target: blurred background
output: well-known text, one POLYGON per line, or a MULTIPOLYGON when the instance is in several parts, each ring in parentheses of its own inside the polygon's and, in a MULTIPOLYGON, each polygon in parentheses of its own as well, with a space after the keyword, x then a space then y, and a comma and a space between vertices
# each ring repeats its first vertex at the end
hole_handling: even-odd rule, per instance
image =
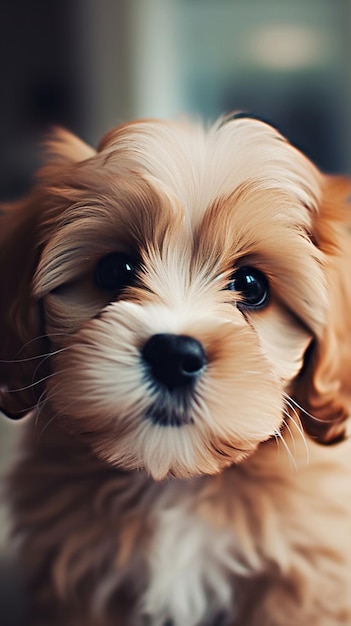
POLYGON ((107 128, 129 119, 146 116, 173 117, 185 112, 213 119, 221 114, 242 109, 269 120, 327 171, 351 171, 351 0, 49 0, 2 0, 0 11, 0 73, 2 85, 0 103, 0 199, 11 198, 21 193, 31 184, 32 174, 38 163, 38 143, 50 126, 56 124, 64 125, 95 145, 107 128))
MULTIPOLYGON (((17 198, 31 186, 34 172, 40 162, 39 144, 52 125, 64 125, 95 146, 102 134, 112 126, 133 118, 152 116, 172 118, 184 113, 210 119, 235 110, 244 110, 271 122, 327 172, 351 172, 351 0, 2 0, 0 7, 0 201, 17 198)), ((12 575, 6 555, 6 521, 4 508, 0 507, 0 579, 0 622, 2 626, 17 623, 18 617, 8 590, 12 588, 12 575)), ((20 425, 11 423, 0 416, 0 472, 2 476, 13 453, 13 447, 20 425)))

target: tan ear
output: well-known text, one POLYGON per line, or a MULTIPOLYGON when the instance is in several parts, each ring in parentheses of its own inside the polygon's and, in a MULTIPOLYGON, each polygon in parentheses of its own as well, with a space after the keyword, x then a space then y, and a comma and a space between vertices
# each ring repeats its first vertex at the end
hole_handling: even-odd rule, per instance
POLYGON ((324 325, 318 332, 308 354, 304 369, 298 380, 295 396, 303 408, 301 419, 308 434, 319 443, 329 444, 338 442, 346 436, 346 421, 350 414, 351 399, 351 238, 349 230, 350 216, 348 201, 351 191, 351 181, 345 178, 333 177, 325 177, 324 197, 313 228, 313 237, 318 248, 324 253, 327 296, 328 303, 324 325))
POLYGON ((47 162, 38 175, 38 182, 31 194, 22 201, 0 207, 0 281, 1 287, 0 310, 0 410, 11 417, 18 418, 34 408, 43 390, 43 386, 39 381, 47 376, 49 371, 49 360, 46 356, 50 350, 45 335, 44 321, 41 314, 41 303, 34 298, 32 291, 32 279, 41 253, 41 224, 43 213, 47 210, 52 209, 46 189, 62 168, 66 168, 73 163, 90 157, 96 152, 65 130, 56 130, 48 144, 48 155, 47 162))

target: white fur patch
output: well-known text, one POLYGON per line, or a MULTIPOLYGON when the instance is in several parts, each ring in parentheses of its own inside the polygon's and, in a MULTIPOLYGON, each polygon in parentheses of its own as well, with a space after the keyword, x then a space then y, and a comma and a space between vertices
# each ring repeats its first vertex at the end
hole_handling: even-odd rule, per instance
POLYGON ((228 532, 217 532, 191 510, 191 503, 187 502, 182 507, 166 508, 155 517, 156 531, 149 553, 150 583, 144 598, 144 611, 149 617, 151 626, 164 626, 167 620, 171 620, 172 626, 194 626, 226 609, 233 611, 233 574, 244 575, 248 573, 245 567, 235 559, 235 548, 233 535, 228 532))

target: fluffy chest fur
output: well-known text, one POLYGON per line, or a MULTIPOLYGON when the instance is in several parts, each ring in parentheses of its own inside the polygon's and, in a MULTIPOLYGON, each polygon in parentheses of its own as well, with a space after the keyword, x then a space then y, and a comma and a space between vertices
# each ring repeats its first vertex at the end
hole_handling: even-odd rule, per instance
POLYGON ((161 487, 142 474, 133 478, 127 473, 113 472, 90 456, 76 453, 74 444, 67 452, 63 468, 58 433, 49 435, 47 431, 42 436, 43 449, 50 449, 50 461, 36 445, 35 458, 25 457, 12 477, 12 495, 17 513, 16 528, 26 562, 31 563, 30 590, 37 603, 34 607, 35 624, 74 624, 83 617, 87 625, 114 624, 116 620, 125 620, 127 625, 186 626, 222 624, 270 624, 271 620, 291 626, 308 616, 312 621, 322 605, 326 624, 349 624, 351 609, 344 601, 350 597, 351 579, 348 564, 351 557, 349 543, 340 546, 339 538, 349 532, 351 488, 347 473, 350 444, 343 444, 337 455, 328 451, 321 459, 319 447, 309 444, 309 460, 303 439, 286 437, 286 444, 294 450, 295 466, 285 448, 278 450, 273 442, 262 447, 249 463, 227 470, 217 477, 166 481, 161 487), (72 612, 73 597, 81 599, 72 612), (55 597, 61 597, 61 608, 57 607, 55 597), (26 493, 20 489, 26 476, 26 493))

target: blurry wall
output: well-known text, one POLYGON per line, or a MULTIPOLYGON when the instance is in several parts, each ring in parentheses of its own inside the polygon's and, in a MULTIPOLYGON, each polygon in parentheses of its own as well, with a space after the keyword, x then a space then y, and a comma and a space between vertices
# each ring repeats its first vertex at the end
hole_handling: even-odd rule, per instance
POLYGON ((351 170, 350 149, 350 28, 350 0, 199 0, 139 0, 135 22, 138 28, 138 48, 136 53, 136 115, 173 115, 185 110, 210 118, 239 109, 251 112, 274 124, 323 168, 330 171, 351 170))
POLYGON ((128 74, 127 65, 129 53, 125 39, 128 1, 87 0, 3 0, 0 5, 0 71, 1 83, 0 118, 0 200, 18 196, 30 186, 33 174, 40 161, 39 143, 53 125, 63 125, 89 140, 95 140, 97 133, 112 120, 110 109, 114 111, 116 121, 127 116, 124 93, 128 92, 128 74))

